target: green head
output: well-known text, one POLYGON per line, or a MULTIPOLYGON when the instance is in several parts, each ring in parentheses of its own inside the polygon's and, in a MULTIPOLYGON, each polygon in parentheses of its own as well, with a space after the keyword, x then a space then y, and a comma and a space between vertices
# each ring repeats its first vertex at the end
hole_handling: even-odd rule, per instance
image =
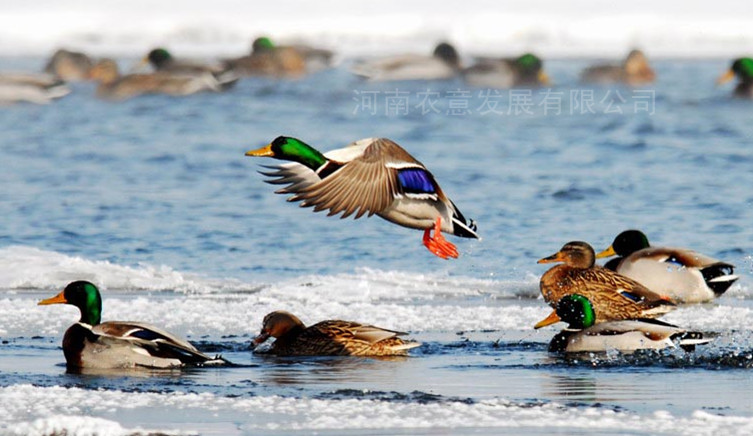
POLYGON ((615 254, 625 257, 639 250, 646 248, 650 246, 647 236, 639 230, 627 230, 620 233, 611 244, 615 254))
POLYGON ((575 329, 582 329, 590 327, 595 324, 596 316, 593 306, 587 298, 578 294, 571 294, 561 298, 557 305, 556 312, 561 321, 567 322, 569 327, 575 329))
POLYGON ((292 161, 300 163, 315 171, 328 162, 328 159, 321 153, 312 147, 300 140, 295 138, 283 136, 279 136, 269 144, 259 149, 246 152, 245 156, 271 157, 276 159, 292 161))
POLYGON ((275 48, 275 46, 271 39, 265 36, 259 37, 254 40, 252 44, 252 52, 259 52, 267 50, 271 50, 275 48))
POLYGON ((460 61, 459 56, 457 51, 450 43, 442 42, 435 47, 433 54, 433 56, 438 58, 442 60, 451 66, 456 67, 460 67, 460 61))
POLYGON ((753 59, 747 57, 745 58, 739 58, 734 61, 732 65, 731 69, 739 79, 744 80, 753 80, 753 59))
POLYGON ((166 49, 162 48, 157 48, 150 51, 147 57, 148 62, 152 64, 154 67, 159 68, 164 65, 172 61, 172 56, 166 49))
POLYGON ((540 58, 530 53, 526 53, 515 60, 515 63, 521 70, 529 72, 537 72, 541 70, 543 66, 543 64, 540 58))
POLYGON ((81 313, 81 320, 79 321, 93 326, 99 324, 101 320, 102 302, 99 291, 95 285, 87 281, 76 281, 67 285, 65 289, 56 296, 40 301, 38 305, 61 304, 69 304, 78 307, 81 313))

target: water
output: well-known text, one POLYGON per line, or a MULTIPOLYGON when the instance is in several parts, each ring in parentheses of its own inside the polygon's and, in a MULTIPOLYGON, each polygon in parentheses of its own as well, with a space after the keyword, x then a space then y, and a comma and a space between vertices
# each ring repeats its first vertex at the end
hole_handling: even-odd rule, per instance
MULTIPOLYGON (((729 64, 722 60, 656 61, 657 86, 638 90, 582 87, 576 77, 587 61, 547 60, 546 67, 556 85, 549 91, 498 93, 468 88, 460 82, 368 84, 351 77, 344 65, 292 83, 250 78, 228 93, 176 99, 156 95, 114 104, 94 99, 92 84, 76 85, 73 94, 49 106, 20 105, 0 109, 1 214, 0 252, 0 432, 11 433, 128 434, 139 430, 212 434, 354 433, 359 434, 513 433, 598 434, 748 434, 753 431, 751 313, 751 167, 749 102, 730 100, 730 88, 714 88, 713 81, 729 64), (719 338, 690 356, 682 352, 575 360, 549 355, 545 349, 556 328, 533 331, 532 325, 549 313, 538 292, 538 279, 547 267, 535 263, 571 240, 587 240, 600 250, 625 228, 642 228, 656 244, 687 246, 734 263, 742 278, 719 301, 680 308, 664 318, 688 328, 719 333, 719 338), (288 203, 256 172, 265 161, 242 156, 282 134, 296 136, 326 151, 364 137, 383 136, 395 140, 428 166, 463 213, 477 221, 483 241, 453 239, 462 256, 445 262, 429 254, 420 242, 421 234, 378 219, 338 220, 288 203), (237 363, 240 367, 172 372, 66 374, 60 344, 63 332, 77 317, 76 308, 35 306, 74 279, 94 280, 104 292, 104 320, 135 319, 157 324, 237 363), (425 345, 404 359, 278 358, 251 354, 248 345, 266 313, 279 309, 291 310, 308 323, 339 317, 405 331, 425 345)), ((3 58, 2 69, 38 69, 44 62, 34 58, 3 58)))

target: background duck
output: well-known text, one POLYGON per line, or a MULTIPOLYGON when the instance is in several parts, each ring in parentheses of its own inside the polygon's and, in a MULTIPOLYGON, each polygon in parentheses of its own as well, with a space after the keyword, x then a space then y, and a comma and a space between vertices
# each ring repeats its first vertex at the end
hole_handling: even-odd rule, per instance
POLYGON ((247 156, 270 157, 294 162, 271 168, 277 171, 262 174, 274 178, 267 183, 289 185, 275 192, 282 194, 293 194, 288 201, 301 201, 301 207, 314 207, 315 212, 329 210, 328 216, 343 213, 341 219, 355 213, 356 220, 365 214, 371 215, 375 214, 395 224, 424 231, 423 244, 434 254, 442 258, 458 257, 457 248, 442 236, 441 231, 462 237, 479 239, 474 222, 469 223, 442 190, 431 173, 418 161, 396 143, 386 138, 368 138, 353 142, 349 146, 323 154, 298 139, 281 136, 263 148, 246 152, 247 156))
POLYGON ((596 315, 592 304, 585 296, 575 294, 565 296, 557 303, 556 314, 559 321, 568 322, 568 327, 554 336, 549 345, 549 351, 570 353, 587 352, 605 352, 611 350, 617 350, 623 352, 632 352, 637 350, 674 348, 678 345, 687 351, 693 351, 696 345, 709 343, 712 339, 699 332, 691 332, 668 323, 652 319, 614 321, 595 323, 596 315))
POLYGON ((0 104, 11 104, 21 102, 26 102, 40 104, 46 104, 56 99, 63 97, 71 92, 70 88, 61 80, 57 77, 49 74, 31 73, 19 73, 0 73, 0 104))
POLYGON ((717 85, 723 84, 731 80, 736 77, 738 78, 738 83, 733 92, 734 97, 750 99, 753 98, 753 59, 748 57, 742 57, 734 60, 729 70, 717 80, 717 85))
POLYGON ((626 230, 618 235, 607 249, 597 254, 597 258, 620 256, 609 261, 605 267, 637 281, 656 292, 667 296, 675 303, 695 303, 709 301, 723 294, 739 277, 734 274, 734 266, 730 264, 685 248, 651 247, 645 234, 638 230, 626 230))
POLYGON ((89 56, 81 52, 77 52, 64 49, 59 49, 50 58, 44 69, 46 73, 53 75, 66 82, 83 81, 89 80, 91 68, 95 65, 89 56))
POLYGON ((479 87, 504 89, 516 87, 534 87, 551 85, 549 79, 543 69, 543 61, 535 55, 528 53, 512 59, 496 58, 478 58, 475 64, 462 72, 465 82, 472 86, 479 87))
POLYGON ((235 84, 238 80, 239 76, 232 70, 218 65, 212 65, 204 62, 175 59, 170 52, 163 48, 155 48, 148 53, 142 61, 142 65, 148 64, 152 66, 155 71, 176 74, 199 75, 210 74, 216 79, 222 89, 227 89, 235 84))
POLYGON ((275 311, 265 316, 260 334, 252 341, 256 347, 271 337, 276 338, 268 353, 284 356, 294 355, 325 356, 403 356, 407 354, 407 350, 418 347, 421 343, 410 341, 405 341, 399 337, 408 334, 349 321, 333 320, 323 321, 311 326, 307 327, 293 314, 283 311, 275 311))
POLYGON ((650 66, 644 53, 639 50, 632 50, 628 55, 621 65, 599 65, 586 68, 581 74, 581 81, 589 83, 608 84, 622 83, 632 86, 636 86, 653 83, 655 79, 655 73, 650 66))
POLYGON ((102 98, 114 100, 121 100, 147 94, 165 94, 175 96, 184 96, 206 91, 217 92, 222 90, 220 85, 211 74, 195 75, 179 75, 162 72, 147 74, 131 74, 120 77, 116 61, 109 59, 102 59, 91 70, 91 78, 98 81, 97 95, 102 98))
POLYGON ((212 358, 200 352, 190 343, 156 327, 144 323, 127 321, 112 321, 101 323, 102 302, 100 293, 95 285, 87 281, 76 281, 67 285, 61 293, 53 297, 40 301, 38 305, 69 304, 78 307, 81 314, 80 320, 67 329, 63 339, 63 349, 68 369, 90 369, 131 368, 172 368, 187 365, 206 365, 223 364, 228 362, 218 357, 212 358))
POLYGON ((425 80, 434 80, 449 79, 457 76, 460 71, 460 60, 457 50, 450 43, 442 42, 436 46, 431 56, 413 55, 400 55, 365 61, 353 65, 351 71, 358 76, 371 81, 425 80))
MULTIPOLYGON (((258 37, 253 42, 250 54, 236 58, 225 60, 222 65, 241 76, 261 76, 281 78, 297 78, 307 73, 307 59, 304 54, 296 48, 283 46, 278 47, 267 37, 258 37)), ((321 62, 323 52, 315 52, 313 48, 309 53, 311 57, 311 62, 321 62)))
MULTIPOLYGON (((675 305, 663 297, 635 281, 607 269, 595 265, 595 253, 590 245, 581 241, 573 241, 564 245, 560 251, 548 257, 539 260, 538 263, 565 262, 550 269, 540 279, 540 289, 545 301, 556 310, 557 303, 564 297, 573 294, 579 294, 589 299, 595 308, 596 316, 595 322, 656 317, 675 309, 675 305)), ((536 325, 541 327, 558 321, 554 311, 548 318, 536 325)))

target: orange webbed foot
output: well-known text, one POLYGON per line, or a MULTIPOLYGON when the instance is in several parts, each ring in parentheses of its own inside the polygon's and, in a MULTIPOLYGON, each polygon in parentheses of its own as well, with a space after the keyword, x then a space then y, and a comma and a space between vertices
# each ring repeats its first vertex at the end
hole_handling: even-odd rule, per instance
POLYGON ((448 259, 449 257, 456 258, 459 256, 456 246, 445 239, 441 233, 441 219, 439 216, 435 222, 434 229, 434 236, 431 235, 431 228, 424 230, 423 241, 424 244, 430 252, 443 259, 448 259))

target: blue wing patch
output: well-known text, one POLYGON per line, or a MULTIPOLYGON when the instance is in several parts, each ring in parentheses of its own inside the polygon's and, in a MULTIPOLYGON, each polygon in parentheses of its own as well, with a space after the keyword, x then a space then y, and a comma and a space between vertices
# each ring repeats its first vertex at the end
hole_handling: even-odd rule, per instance
POLYGON ((418 168, 407 168, 398 170, 398 177, 401 187, 408 193, 423 193, 432 194, 436 193, 436 187, 430 174, 425 170, 418 168))
POLYGON ((625 291, 621 291, 620 294, 625 297, 635 302, 640 302, 642 299, 642 297, 640 297, 632 293, 625 291))

